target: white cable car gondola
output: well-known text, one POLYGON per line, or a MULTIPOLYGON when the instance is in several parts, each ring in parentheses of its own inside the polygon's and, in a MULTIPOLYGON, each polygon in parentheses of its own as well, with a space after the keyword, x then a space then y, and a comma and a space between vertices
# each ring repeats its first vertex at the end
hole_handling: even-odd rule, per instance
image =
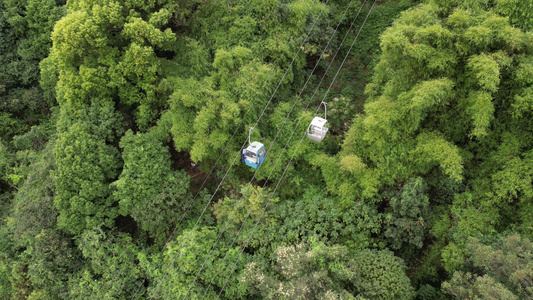
POLYGON ((316 116, 314 117, 309 126, 307 130, 307 134, 309 138, 310 139, 316 142, 320 143, 324 138, 329 128, 327 126, 328 122, 326 118, 327 116, 327 110, 326 105, 328 104, 322 101, 320 105, 324 104, 325 113, 325 117, 323 118, 316 116))
POLYGON ((250 127, 249 134, 249 145, 241 150, 241 157, 242 161, 247 165, 256 169, 260 167, 264 161, 266 156, 266 152, 263 144, 257 141, 251 142, 250 137, 254 127, 250 127))

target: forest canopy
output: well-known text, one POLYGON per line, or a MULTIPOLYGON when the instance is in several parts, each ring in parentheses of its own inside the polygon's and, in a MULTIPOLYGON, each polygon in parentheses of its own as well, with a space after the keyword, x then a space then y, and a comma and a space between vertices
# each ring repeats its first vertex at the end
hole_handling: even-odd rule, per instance
POLYGON ((397 0, 375 1, 347 0, 149 0, 23 0, 0 0, 0 299, 422 299, 532 299, 533 286, 533 0, 397 0), (328 130, 320 143, 307 138, 313 117, 327 118, 328 130), (264 160, 244 163, 248 144, 255 141, 263 145, 264 160))

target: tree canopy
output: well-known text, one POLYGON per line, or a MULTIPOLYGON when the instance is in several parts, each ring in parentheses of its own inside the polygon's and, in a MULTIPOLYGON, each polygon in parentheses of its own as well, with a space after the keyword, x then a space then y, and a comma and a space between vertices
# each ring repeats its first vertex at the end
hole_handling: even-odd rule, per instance
POLYGON ((1 0, 0 9, 0 298, 5 299, 343 299, 532 299, 533 174, 533 0, 387 0, 383 1, 313 0, 93 0, 1 0), (263 164, 256 170, 240 162, 242 148, 249 140, 262 143, 267 151, 263 164), (306 138, 306 131, 314 116, 327 117, 329 131, 320 144, 306 138), (327 116, 320 104, 327 101, 327 116))

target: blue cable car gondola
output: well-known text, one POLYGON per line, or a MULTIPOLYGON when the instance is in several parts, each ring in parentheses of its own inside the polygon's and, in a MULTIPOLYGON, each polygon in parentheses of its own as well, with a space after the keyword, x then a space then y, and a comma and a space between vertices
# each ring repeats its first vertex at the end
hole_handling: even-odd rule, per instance
POLYGON ((256 169, 260 167, 264 161, 266 156, 266 152, 263 144, 259 142, 255 141, 250 144, 250 137, 252 132, 254 128, 251 126, 249 133, 249 145, 241 150, 241 154, 242 162, 251 167, 256 169))

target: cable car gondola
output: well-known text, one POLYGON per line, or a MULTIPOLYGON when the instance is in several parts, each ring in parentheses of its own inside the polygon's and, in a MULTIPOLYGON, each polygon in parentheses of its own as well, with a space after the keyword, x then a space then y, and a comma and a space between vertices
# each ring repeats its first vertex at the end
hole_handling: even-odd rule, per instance
POLYGON ((314 117, 309 126, 307 130, 307 134, 309 139, 316 142, 320 143, 324 138, 326 134, 329 129, 327 126, 328 122, 326 118, 327 113, 327 109, 326 107, 327 103, 321 101, 321 105, 324 104, 325 113, 325 117, 323 118, 316 116, 314 117))
POLYGON ((266 156, 266 152, 263 144, 259 142, 255 141, 251 143, 250 140, 251 134, 254 128, 250 126, 249 135, 249 145, 241 150, 241 156, 242 162, 251 167, 256 169, 260 167, 264 161, 266 156))

